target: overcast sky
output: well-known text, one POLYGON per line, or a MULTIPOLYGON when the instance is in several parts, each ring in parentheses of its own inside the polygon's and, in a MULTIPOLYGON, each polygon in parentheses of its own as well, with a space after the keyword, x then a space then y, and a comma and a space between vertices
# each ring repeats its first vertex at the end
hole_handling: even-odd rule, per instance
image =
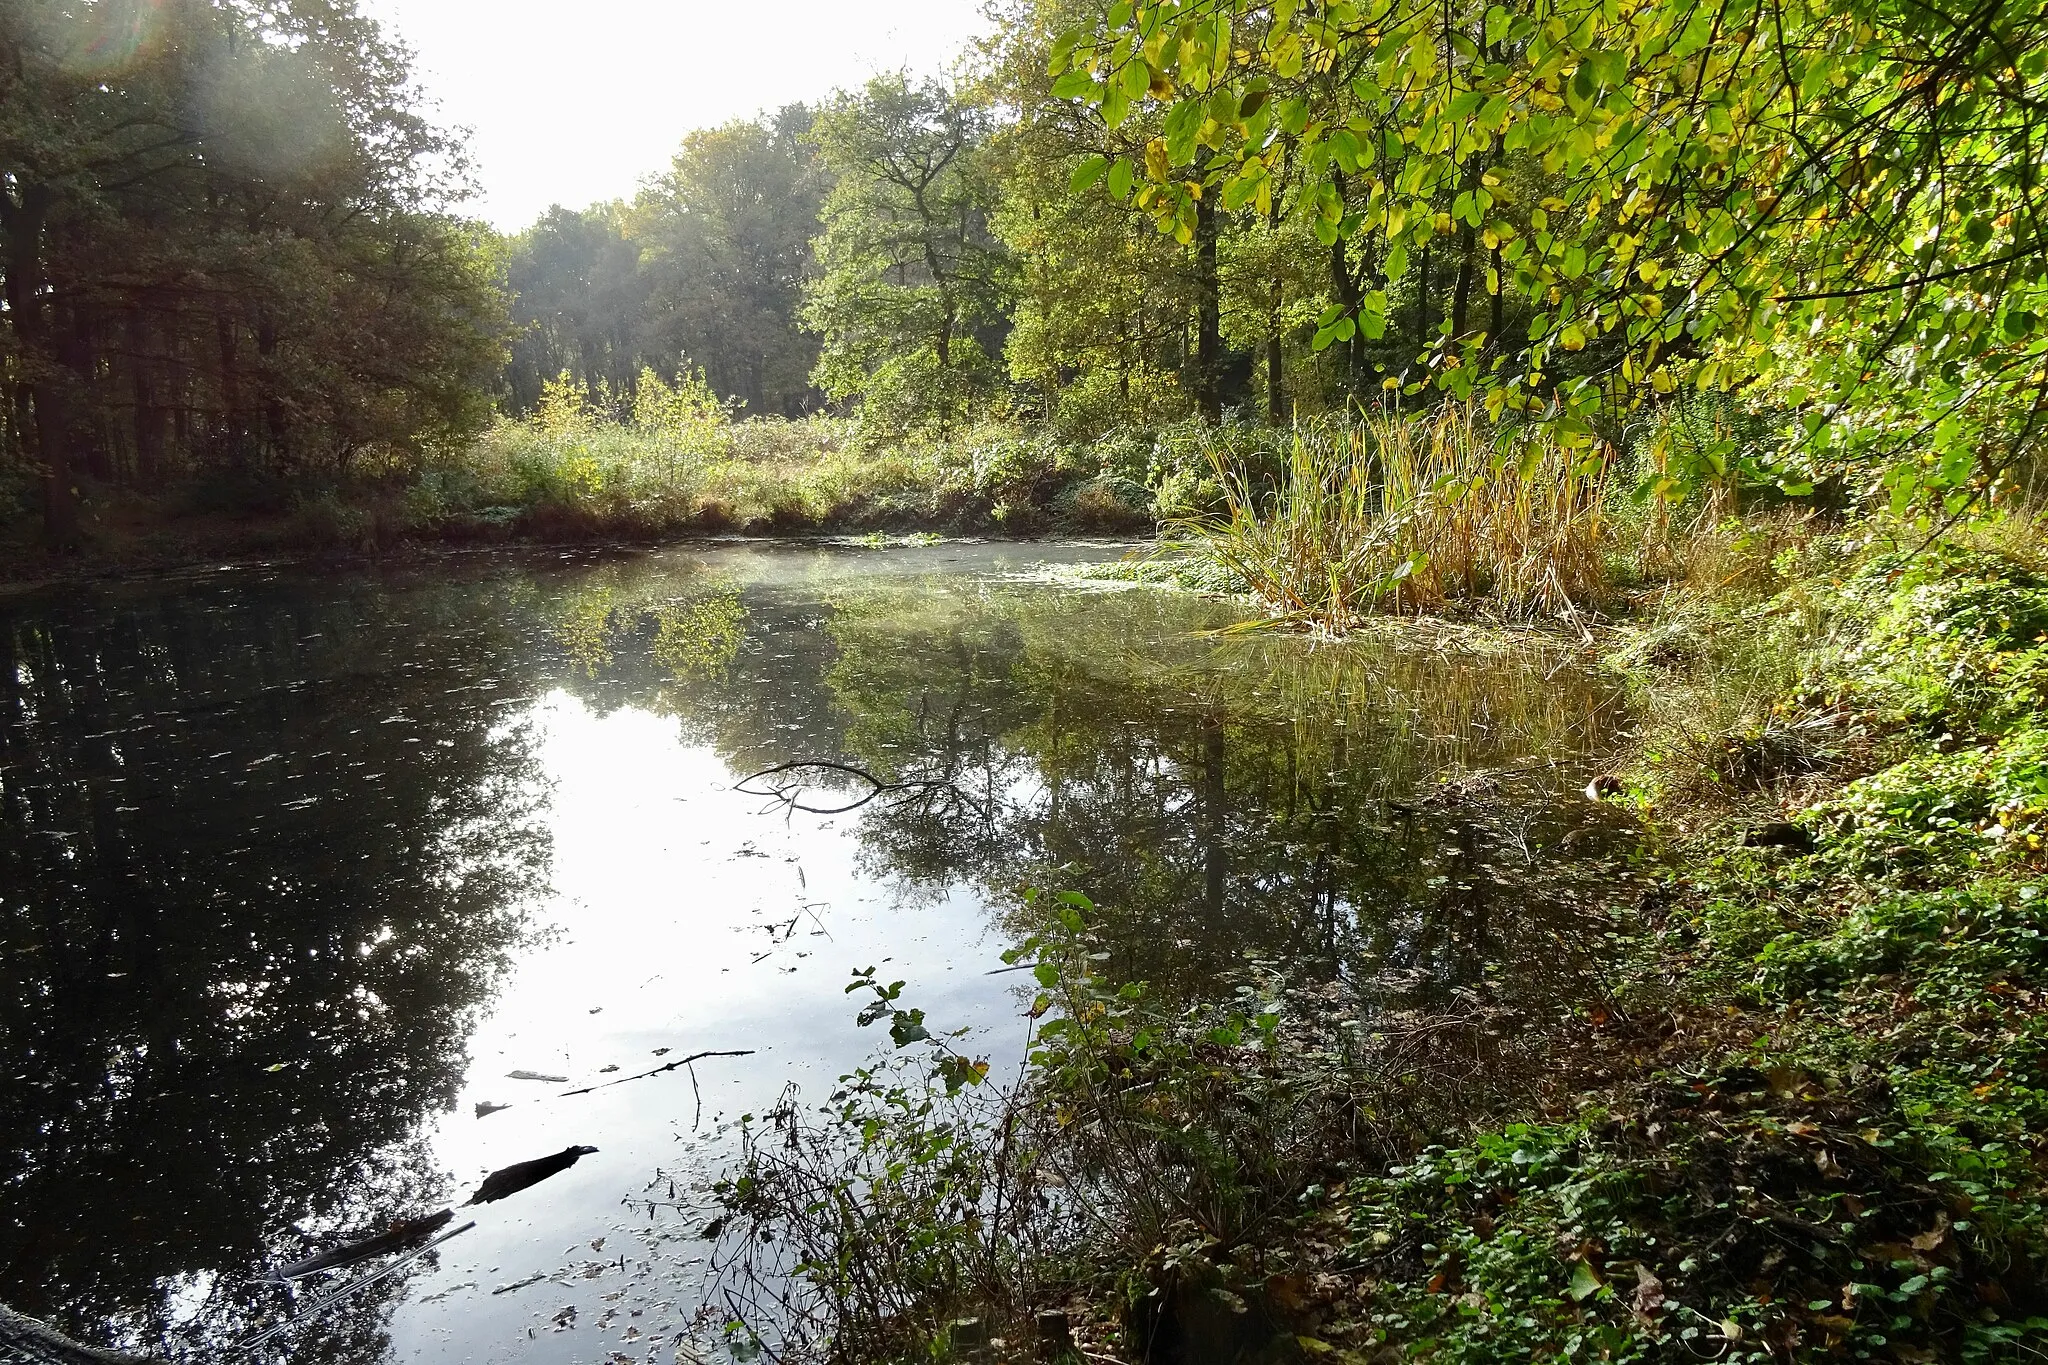
POLYGON ((417 52, 417 74, 449 123, 469 126, 483 197, 467 208, 503 229, 523 227, 554 202, 573 207, 631 194, 642 177, 663 169, 685 132, 857 84, 880 70, 941 70, 983 28, 978 0, 519 0, 366 0, 366 7, 417 52))

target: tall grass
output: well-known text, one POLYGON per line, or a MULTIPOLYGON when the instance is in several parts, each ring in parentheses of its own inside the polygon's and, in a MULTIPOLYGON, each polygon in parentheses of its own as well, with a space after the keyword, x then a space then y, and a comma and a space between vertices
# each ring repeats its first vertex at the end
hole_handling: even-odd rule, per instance
POLYGON ((1119 444, 1077 445, 994 420, 945 440, 882 438, 852 417, 738 419, 695 377, 671 386, 644 372, 629 402, 602 392, 594 399, 566 378, 546 385, 538 411, 524 418, 501 418, 471 446, 451 453, 419 477, 409 507, 416 524, 458 527, 487 523, 543 534, 655 534, 710 530, 778 531, 946 526, 1028 532, 1059 526, 1098 530, 1152 527, 1152 492, 1131 477, 1144 474, 1146 446, 1135 458, 1119 444))
POLYGON ((1176 520, 1170 532, 1181 546, 1224 566, 1278 613, 1338 632, 1375 611, 1420 612, 1484 606, 1514 616, 1574 614, 1601 596, 1607 587, 1606 555, 1612 541, 1605 464, 1575 456, 1540 437, 1511 437, 1486 429, 1470 409, 1448 406, 1429 418, 1380 417, 1297 428, 1272 486, 1213 450, 1210 463, 1222 491, 1222 509, 1176 520))

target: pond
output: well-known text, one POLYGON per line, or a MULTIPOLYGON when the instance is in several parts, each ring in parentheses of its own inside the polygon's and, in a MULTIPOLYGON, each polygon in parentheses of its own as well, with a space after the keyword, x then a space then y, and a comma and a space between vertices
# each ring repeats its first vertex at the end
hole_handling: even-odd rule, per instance
POLYGON ((871 966, 983 1054, 1014 1063, 1023 1039, 1017 983, 1000 954, 1028 932, 1020 887, 1077 888, 1099 903, 1113 971, 1198 998, 1260 961, 1322 974, 1353 1009, 1428 1008, 1484 993, 1570 1008, 1585 939, 1570 854, 1602 827, 1578 790, 1628 722, 1624 698, 1583 656, 1543 638, 1485 645, 1440 631, 1333 644, 1231 629, 1243 609, 1190 595, 1090 589, 1046 566, 1118 558, 1121 545, 948 543, 891 548, 751 542, 608 554, 484 554, 386 570, 233 569, 0 598, 0 1301, 89 1338, 209 1359, 279 1322, 355 1272, 251 1284, 286 1261, 465 1199, 487 1172, 579 1144, 598 1149, 559 1174, 453 1219, 476 1224, 390 1277, 237 1357, 319 1361, 669 1361, 700 1299, 711 1179, 731 1152, 732 1123, 796 1086, 815 1095, 887 1041, 855 1026, 851 974, 871 966), (843 763, 750 784, 740 779, 780 763, 843 763))

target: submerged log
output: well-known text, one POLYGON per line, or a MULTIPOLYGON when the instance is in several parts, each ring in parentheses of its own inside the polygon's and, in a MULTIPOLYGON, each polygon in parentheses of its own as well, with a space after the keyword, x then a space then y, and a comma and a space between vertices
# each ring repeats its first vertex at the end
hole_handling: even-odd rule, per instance
POLYGON ((523 1190, 571 1167, 584 1155, 595 1153, 598 1149, 588 1146, 572 1146, 559 1153, 509 1166, 490 1173, 464 1206, 493 1202, 523 1190))
POLYGON ((0 1360, 10 1365, 87 1365, 151 1365, 151 1358, 85 1345, 72 1340, 48 1325, 0 1305, 0 1360))

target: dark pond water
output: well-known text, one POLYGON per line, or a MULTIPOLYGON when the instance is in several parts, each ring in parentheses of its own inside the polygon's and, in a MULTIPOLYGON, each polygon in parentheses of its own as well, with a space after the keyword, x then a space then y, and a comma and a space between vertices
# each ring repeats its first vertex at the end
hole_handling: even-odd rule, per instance
POLYGON ((483 557, 387 572, 234 571, 0 598, 0 1301, 88 1336, 204 1359, 668 1362, 698 1299, 707 1178, 728 1150, 720 1126, 796 1084, 816 1088, 870 1054, 844 987, 855 968, 884 964, 935 1022, 975 1028, 991 1055, 1021 1044, 1014 977, 989 974, 1024 925, 1017 887, 1080 888, 1101 904, 1117 970, 1199 996, 1257 958, 1302 963, 1361 998, 1423 1007, 1475 990, 1567 998, 1579 941, 1558 855, 1586 833, 1577 787, 1624 721, 1620 698, 1574 658, 1540 647, 1487 651, 1419 639, 1345 644, 1211 634, 1240 613, 1189 596, 1079 591, 1036 566, 1117 556, 1118 546, 950 545, 889 549, 751 544, 613 557, 483 557), (334 1240, 459 1202, 486 1171, 577 1144, 599 1148, 562 1175, 457 1217, 478 1224, 400 1274, 251 1352, 233 1348, 319 1293, 244 1282, 334 1240), (880 800, 840 815, 810 815, 734 789, 746 773, 798 758, 944 780, 945 800, 880 800), (627 1079, 709 1048, 753 1053, 627 1079))

